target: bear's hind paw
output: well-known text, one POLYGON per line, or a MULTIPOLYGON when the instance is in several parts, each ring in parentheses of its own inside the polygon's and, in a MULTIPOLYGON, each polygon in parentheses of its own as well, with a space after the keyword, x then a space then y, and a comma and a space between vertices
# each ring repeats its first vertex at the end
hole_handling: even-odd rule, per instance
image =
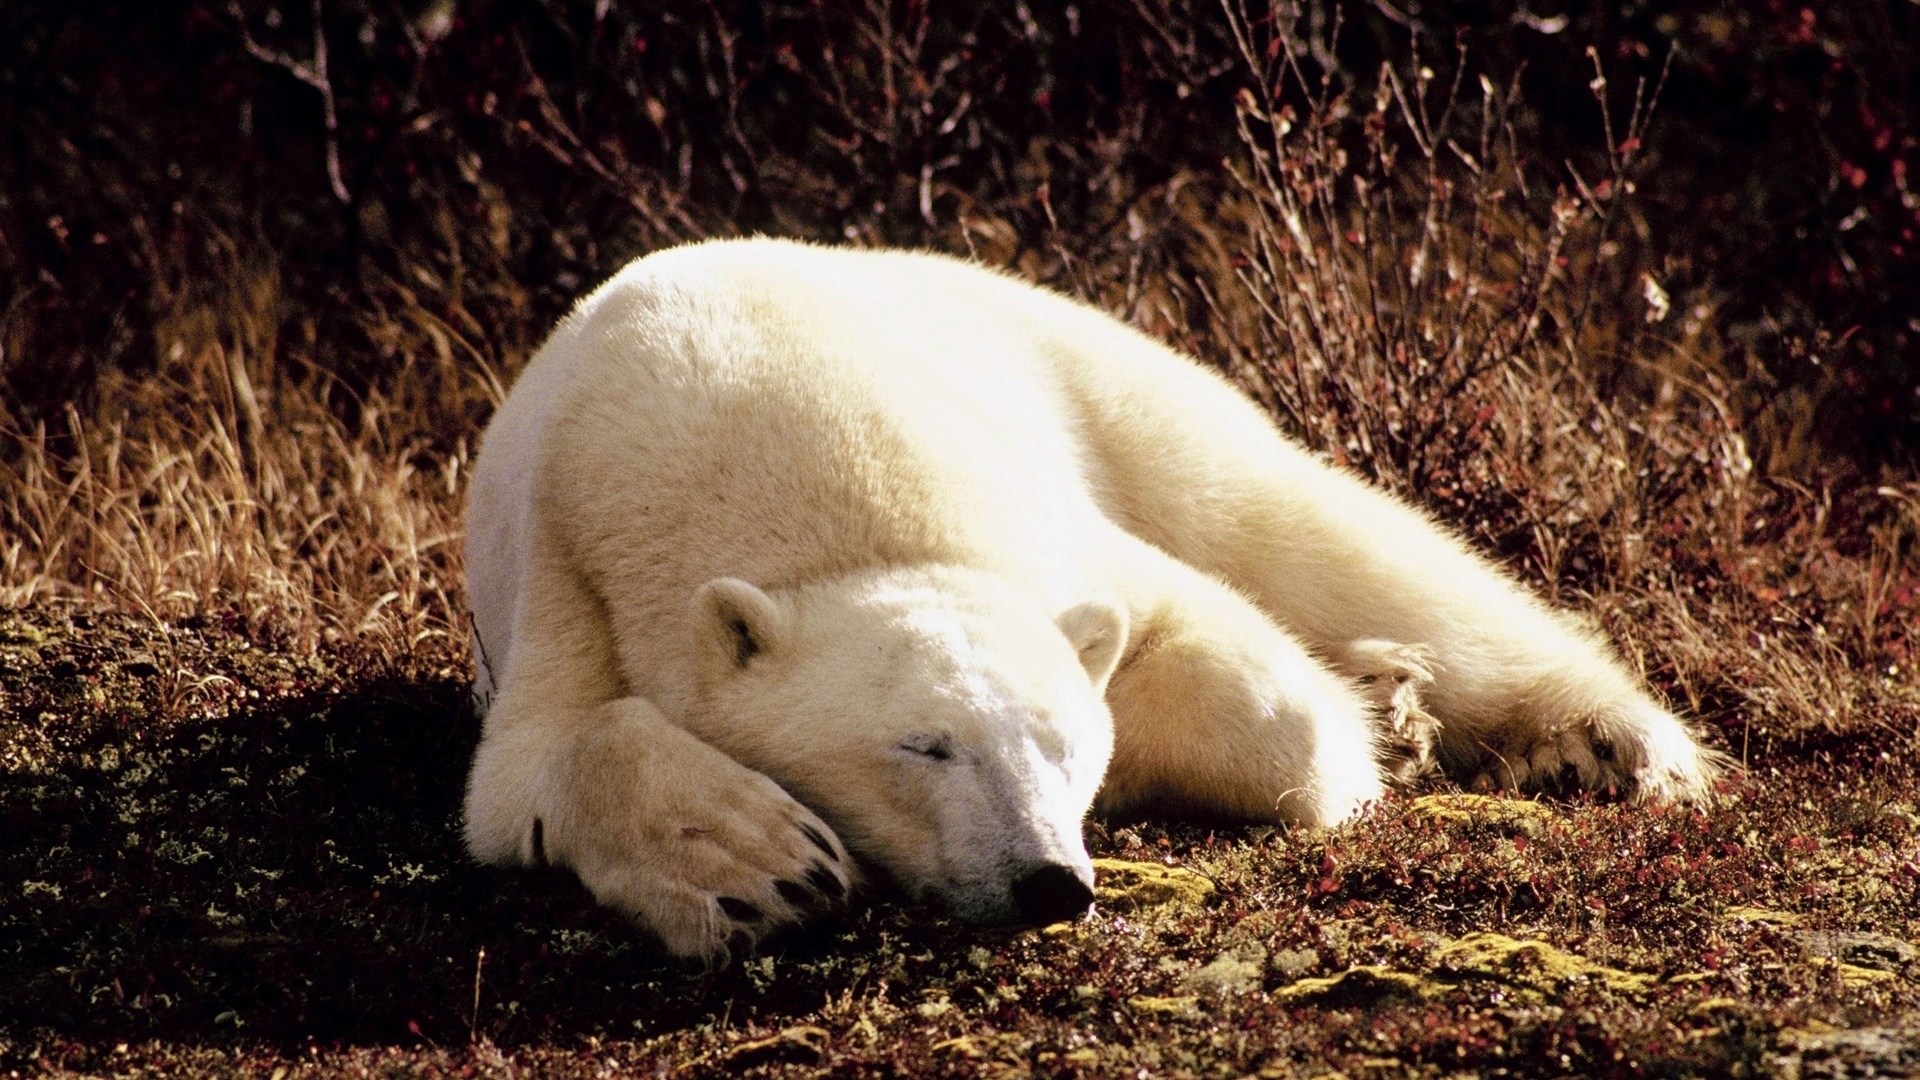
POLYGON ((1440 773, 1435 751, 1441 728, 1440 722, 1423 708, 1421 692, 1434 682, 1428 650, 1421 646, 1374 639, 1363 639, 1348 643, 1337 667, 1354 681, 1362 698, 1370 704, 1375 731, 1375 757, 1387 779, 1396 784, 1408 787, 1440 773))
POLYGON ((1609 722, 1574 722, 1560 727, 1535 731, 1526 743, 1491 749, 1480 771, 1466 786, 1475 791, 1507 790, 1559 794, 1589 791, 1636 801, 1663 800, 1701 801, 1710 798, 1714 781, 1723 770, 1724 757, 1701 747, 1685 726, 1668 714, 1648 707, 1643 714, 1609 722))

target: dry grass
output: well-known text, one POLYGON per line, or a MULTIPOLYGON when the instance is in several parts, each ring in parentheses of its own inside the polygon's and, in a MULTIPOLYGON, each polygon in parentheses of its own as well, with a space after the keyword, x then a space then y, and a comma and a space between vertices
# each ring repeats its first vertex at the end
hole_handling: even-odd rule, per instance
MULTIPOLYGON (((1296 25, 1236 15, 1228 22, 1246 81, 1236 110, 1243 153, 1220 175, 1183 172, 1150 187, 1106 175, 1083 214, 1118 226, 1076 234, 1054 223, 1041 244, 1021 243, 1020 222, 967 202, 941 220, 930 197, 916 200, 940 245, 1054 281, 1232 370, 1294 435, 1449 518, 1561 600, 1593 612, 1664 689, 1745 746, 1749 721, 1775 735, 1903 723, 1916 694, 1908 625, 1917 609, 1920 484, 1900 475, 1861 490, 1812 489, 1756 475, 1751 462, 1775 456, 1740 424, 1730 401, 1755 392, 1722 364, 1708 297, 1678 311, 1655 277, 1660 245, 1636 215, 1634 186, 1659 183, 1635 159, 1659 90, 1642 81, 1594 176, 1528 162, 1515 134, 1516 91, 1469 79, 1461 62, 1438 76, 1419 55, 1364 90, 1311 67, 1330 48, 1296 25)), ((304 648, 349 637, 401 652, 434 637, 462 638, 458 541, 462 483, 480 424, 541 332, 525 289, 500 264, 476 266, 473 250, 503 252, 504 203, 482 183, 481 240, 464 239, 440 207, 442 244, 371 280, 354 334, 325 334, 282 295, 277 255, 217 238, 212 263, 171 266, 152 283, 156 357, 150 369, 107 372, 89 399, 51 424, 0 415, 0 604, 15 607, 61 596, 164 619, 215 611, 274 625, 304 648), (331 373, 373 370, 353 385, 331 373)), ((922 65, 926 35, 891 26, 867 39, 882 68, 922 65)), ((843 86, 825 89, 880 144, 916 134, 856 110, 843 86)), ((683 216, 654 223, 661 239, 696 228, 683 216)), ((549 102, 547 141, 572 138, 549 102)), ((626 164, 622 189, 639 199, 646 186, 626 164)), ((32 327, 13 326, 10 353, 34 341, 32 327)), ((1605 77, 1595 60, 1596 110, 1606 110, 1605 77)))
POLYGON ((1706 297, 1679 312, 1656 275, 1660 251, 1633 201, 1638 185, 1659 183, 1637 160, 1666 75, 1637 82, 1628 115, 1615 121, 1604 67, 1592 53, 1594 104, 1607 139, 1596 175, 1528 165, 1514 127, 1518 91, 1468 79, 1464 56, 1440 77, 1415 54, 1406 74, 1383 67, 1368 101, 1309 66, 1332 45, 1301 48, 1297 27, 1264 25, 1241 17, 1232 23, 1245 67, 1256 74, 1237 111, 1247 162, 1234 172, 1247 212, 1215 241, 1239 288, 1206 291, 1218 331, 1195 346, 1229 365, 1288 427, 1322 450, 1457 522, 1564 603, 1593 612, 1651 676, 1695 715, 1733 729, 1743 754, 1753 726, 1769 735, 1885 727, 1912 736, 1917 682, 1908 630, 1920 581, 1920 486, 1909 476, 1847 494, 1850 537, 1832 529, 1835 494, 1757 476, 1754 460, 1785 460, 1784 434, 1741 424, 1733 401, 1757 392, 1726 369, 1706 297))
POLYGON ((236 265, 233 290, 202 299, 182 296, 162 324, 161 357, 152 372, 106 376, 86 416, 70 406, 57 438, 44 423, 25 433, 10 425, 0 478, 0 516, 7 533, 0 604, 15 606, 69 597, 167 620, 214 611, 280 627, 303 649, 346 636, 366 636, 370 647, 403 650, 454 631, 460 619, 458 543, 460 492, 473 438, 467 412, 500 399, 499 380, 484 359, 454 356, 445 331, 424 311, 411 312, 419 329, 403 347, 409 359, 381 384, 346 402, 317 347, 283 340, 272 270, 236 265))

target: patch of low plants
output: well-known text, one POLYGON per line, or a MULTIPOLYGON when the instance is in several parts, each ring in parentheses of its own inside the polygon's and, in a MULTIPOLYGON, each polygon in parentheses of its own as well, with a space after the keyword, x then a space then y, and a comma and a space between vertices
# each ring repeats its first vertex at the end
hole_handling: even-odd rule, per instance
MULTIPOLYGON (((1323 5, 1096 4, 1082 8, 786 5, 744 25, 719 8, 326 3, 210 9, 132 27, 153 79, 125 76, 133 95, 38 98, 18 116, 45 179, 11 184, 4 269, 17 288, 0 315, 0 823, 0 1071, 24 1074, 1082 1075, 1893 1075, 1920 1067, 1919 480, 1895 459, 1806 464, 1822 443, 1776 386, 1720 315, 1721 294, 1679 254, 1657 132, 1670 73, 1658 56, 1597 50, 1579 71, 1592 146, 1550 155, 1525 79, 1476 71, 1473 56, 1423 30, 1384 67, 1357 69, 1323 5), (563 874, 497 873, 466 861, 457 816, 472 744, 458 518, 477 429, 566 302, 629 256, 675 240, 767 229, 839 242, 931 244, 1070 291, 1226 370, 1309 447, 1410 497, 1609 638, 1740 767, 1706 807, 1484 798, 1440 784, 1393 794, 1355 824, 1322 831, 1097 820, 1087 830, 1102 873, 1094 915, 1045 929, 968 928, 877 890, 851 914, 719 971, 676 966, 563 874), (223 127, 135 169, 191 112, 255 125, 242 154, 223 127), (336 125, 324 126, 316 42, 329 43, 336 125)), ((74 85, 121 85, 108 57, 48 21, 16 37, 74 85)), ((1776 12, 1727 34, 1800 33, 1776 12)), ((1682 29, 1714 37, 1707 4, 1682 29)), ((1823 356, 1856 355, 1833 327, 1823 356)))

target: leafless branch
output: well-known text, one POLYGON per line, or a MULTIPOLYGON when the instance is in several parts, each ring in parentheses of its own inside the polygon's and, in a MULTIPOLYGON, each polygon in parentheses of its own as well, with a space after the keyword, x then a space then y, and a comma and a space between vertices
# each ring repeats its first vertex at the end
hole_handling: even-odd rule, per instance
POLYGON ((303 61, 287 53, 267 47, 256 41, 248 30, 244 14, 237 2, 230 2, 228 10, 238 25, 244 47, 256 59, 281 69, 319 93, 323 103, 325 138, 325 163, 331 190, 340 204, 351 205, 352 197, 343 178, 340 158, 337 104, 328 69, 328 51, 323 18, 323 0, 312 0, 312 23, 313 45, 311 60, 303 61))

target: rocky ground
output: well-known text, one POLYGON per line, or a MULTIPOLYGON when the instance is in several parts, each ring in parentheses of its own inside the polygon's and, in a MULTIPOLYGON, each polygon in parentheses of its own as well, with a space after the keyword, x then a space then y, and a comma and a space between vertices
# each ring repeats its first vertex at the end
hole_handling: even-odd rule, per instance
POLYGON ((1920 1072, 1920 763, 1903 737, 1770 746, 1709 810, 1494 799, 1441 790, 1397 796, 1355 825, 1326 831, 1093 823, 1101 896, 1091 918, 1038 930, 973 929, 877 895, 849 916, 724 971, 675 966, 562 874, 496 873, 467 863, 457 834, 461 781, 476 732, 463 707, 462 657, 430 650, 383 662, 344 646, 299 659, 258 629, 213 618, 174 626, 47 605, 0 615, 0 947, 0 1071, 9 1075, 608 1074, 1192 1076, 1698 1075, 1895 1076, 1920 1072))

